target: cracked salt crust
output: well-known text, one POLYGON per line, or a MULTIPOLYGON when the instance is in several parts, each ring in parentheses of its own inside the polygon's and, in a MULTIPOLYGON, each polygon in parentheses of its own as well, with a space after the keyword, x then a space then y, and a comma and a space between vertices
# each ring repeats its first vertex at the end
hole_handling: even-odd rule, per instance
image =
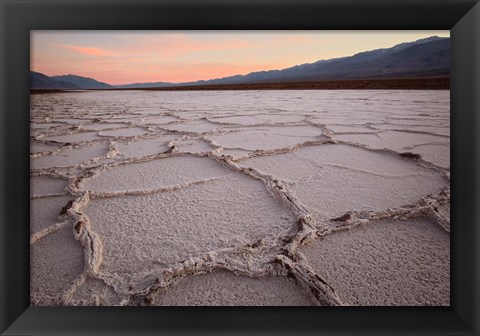
POLYGON ((301 122, 306 118, 301 115, 269 115, 255 114, 257 115, 233 116, 219 117, 211 118, 210 121, 219 123, 227 125, 231 124, 234 125, 246 125, 244 126, 254 125, 282 124, 301 122))
POLYGON ((317 140, 320 135, 322 135, 322 129, 312 126, 291 126, 287 127, 266 127, 243 130, 239 130, 230 133, 208 136, 214 143, 220 146, 231 149, 254 150, 269 150, 288 147, 300 143, 311 140, 312 141, 317 140))
POLYGON ((35 123, 35 121, 34 120, 30 127, 34 129, 48 129, 56 127, 63 125, 59 123, 35 123))
POLYGON ((60 142, 64 142, 62 143, 68 142, 72 143, 73 142, 87 142, 95 140, 100 139, 100 138, 96 132, 82 132, 78 133, 74 133, 65 135, 57 136, 49 136, 42 139, 44 140, 60 142))
POLYGON ((80 245, 74 238, 69 227, 52 233, 37 241, 31 247, 30 262, 31 305, 61 305, 63 300, 62 296, 63 292, 69 289, 75 279, 83 273, 83 251, 80 245))
POLYGON ((149 124, 167 124, 173 122, 179 121, 180 119, 176 117, 168 115, 163 115, 165 116, 160 116, 152 118, 151 117, 147 118, 144 119, 144 123, 148 125, 149 124))
POLYGON ((230 156, 235 159, 238 159, 247 155, 251 153, 251 151, 244 150, 240 149, 230 149, 222 148, 220 155, 230 156))
POLYGON ((78 165, 103 156, 107 154, 108 150, 107 144, 99 143, 88 147, 70 149, 47 156, 38 157, 31 160, 31 168, 36 169, 48 168, 57 167, 66 167, 78 165))
POLYGON ((48 176, 34 176, 30 178, 31 197, 38 196, 56 194, 60 194, 65 192, 65 188, 67 187, 68 181, 64 180, 65 179, 56 178, 48 176))
POLYGON ((163 128, 180 132, 198 133, 199 134, 203 133, 210 132, 217 129, 222 126, 215 124, 201 120, 202 121, 188 122, 177 123, 171 124, 163 125, 163 128))
POLYGON ((336 125, 328 125, 328 129, 337 134, 346 133, 376 133, 379 131, 369 127, 354 126, 336 125))
POLYGON ((332 234, 305 246, 300 249, 316 272, 328 282, 334 283, 340 298, 346 303, 363 306, 370 305, 378 306, 391 305, 408 306, 412 305, 425 306, 448 306, 450 302, 450 235, 426 218, 413 218, 405 221, 384 220, 332 234))
POLYGON ((446 126, 441 127, 425 126, 426 125, 418 126, 397 125, 393 124, 375 124, 374 127, 379 130, 389 130, 410 132, 425 132, 434 135, 450 137, 450 127, 444 127, 446 126))
POLYGON ((63 195, 61 196, 55 196, 35 199, 31 200, 30 205, 30 211, 31 223, 30 228, 32 234, 46 228, 56 223, 62 222, 59 218, 62 208, 66 206, 69 201, 73 199, 70 195, 63 195))
POLYGON ((31 142, 30 149, 30 153, 47 152, 59 149, 62 147, 52 145, 50 144, 46 144, 39 142, 31 142))
MULTIPOLYGON (((80 118, 63 118, 55 117, 56 113, 54 113, 54 116, 50 119, 56 123, 59 123, 65 126, 65 125, 72 126, 77 126, 83 123, 85 121, 80 118)), ((63 112, 67 112, 69 111, 65 111, 63 112)))
POLYGON ((230 173, 230 171, 213 161, 206 158, 191 156, 178 156, 137 163, 122 165, 113 168, 100 173, 90 180, 86 180, 84 184, 86 189, 94 192, 106 192, 133 191, 155 189, 165 187, 171 187, 203 180, 222 177, 230 173))
POLYGON ((443 168, 446 170, 450 170, 450 147, 449 143, 437 143, 439 144, 431 143, 433 144, 417 145, 412 147, 412 151, 413 151, 421 155, 424 160, 431 162, 438 166, 443 168))
POLYGON ((443 182, 442 178, 429 173, 395 178, 370 174, 364 172, 334 167, 326 167, 320 177, 316 176, 299 182, 293 189, 300 201, 304 203, 317 216, 317 220, 322 221, 339 216, 353 208, 360 211, 391 208, 397 205, 413 204, 419 201, 423 195, 440 192, 439 184, 443 182))
POLYGON ((387 125, 391 125, 395 127, 412 127, 417 128, 426 126, 427 128, 434 127, 444 128, 448 129, 450 124, 449 118, 436 117, 427 119, 423 118, 407 118, 391 117, 386 118, 387 125))
POLYGON ((306 146, 291 152, 274 155, 254 157, 240 162, 241 166, 251 166, 258 169, 271 170, 272 174, 286 180, 293 180, 317 173, 327 166, 331 166, 364 172, 374 175, 382 175, 388 177, 405 177, 416 174, 428 173, 433 175, 437 174, 419 166, 414 162, 402 159, 401 157, 388 152, 378 152, 370 151, 366 149, 342 144, 331 144, 327 143, 317 146, 306 146), (297 162, 291 163, 292 160, 297 162))
POLYGON ((392 155, 381 154, 350 146, 325 144, 321 146, 305 147, 291 153, 262 157, 258 157, 243 161, 241 165, 245 167, 252 167, 266 174, 275 176, 291 184, 291 189, 303 204, 313 211, 318 221, 323 221, 340 215, 351 209, 364 210, 385 209, 399 205, 416 203, 422 196, 439 192, 446 179, 439 174, 419 167, 414 163, 392 155))
POLYGON ((448 138, 446 138, 428 134, 420 134, 408 132, 390 131, 386 131, 378 134, 370 135, 372 134, 346 134, 334 135, 335 139, 341 140, 349 142, 363 144, 373 148, 388 148, 396 151, 413 146, 434 143, 449 143, 448 138))
POLYGON ((254 278, 239 276, 227 271, 216 271, 209 274, 186 278, 181 280, 170 289, 160 291, 154 294, 153 304, 160 306, 309 306, 313 304, 311 300, 301 287, 292 280, 284 276, 269 276, 254 278), (283 295, 278 295, 279 291, 283 295))
POLYGON ((201 153, 210 152, 216 149, 217 148, 211 145, 207 142, 203 140, 197 139, 180 139, 172 142, 172 143, 179 152, 188 153, 201 153))
POLYGON ((116 306, 120 305, 121 301, 120 297, 114 290, 114 289, 106 284, 102 280, 94 279, 96 278, 87 277, 69 297, 69 301, 72 305, 79 306, 116 306))
POLYGON ((126 124, 114 123, 99 123, 97 124, 84 124, 82 125, 82 129, 89 130, 93 130, 98 131, 114 129, 119 128, 123 128, 127 125, 126 124))
POLYGON ((120 137, 120 136, 127 137, 134 137, 146 134, 148 132, 144 129, 139 127, 133 127, 131 128, 124 128, 112 130, 102 131, 101 131, 97 134, 101 136, 120 137))
POLYGON ((169 149, 168 142, 175 139, 177 136, 165 135, 157 138, 137 141, 133 141, 126 143, 117 143, 116 146, 119 155, 123 155, 131 158, 138 157, 142 157, 159 154, 164 152, 169 149))
POLYGON ((223 248, 239 247, 269 236, 274 237, 290 226, 295 219, 286 210, 269 196, 262 183, 243 176, 231 174, 223 178, 173 191, 148 195, 98 199, 91 201, 86 208, 86 214, 89 218, 93 227, 104 243, 104 267, 110 272, 127 272, 144 270, 157 264, 166 265, 181 261, 186 258, 223 248), (127 251, 123 246, 129 246, 127 251))
POLYGON ((156 92, 142 91, 64 93, 31 96, 32 140, 36 146, 31 153, 32 185, 31 251, 32 255, 31 300, 32 305, 339 305, 448 305, 450 208, 449 137, 449 91, 323 91, 156 92), (65 142, 63 148, 50 140, 65 142))

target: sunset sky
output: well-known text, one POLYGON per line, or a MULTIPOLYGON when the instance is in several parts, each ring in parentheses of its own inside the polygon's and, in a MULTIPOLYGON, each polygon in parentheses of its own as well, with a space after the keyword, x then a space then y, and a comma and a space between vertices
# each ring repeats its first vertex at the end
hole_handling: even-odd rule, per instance
POLYGON ((443 37, 449 37, 449 31, 271 31, 79 31, 31 31, 31 70, 43 73, 49 76, 71 74, 89 77, 111 84, 123 84, 139 82, 183 82, 224 77, 239 74, 246 74, 253 71, 279 69, 320 60, 353 55, 358 52, 381 48, 387 48, 403 42, 408 42, 435 35, 443 37))

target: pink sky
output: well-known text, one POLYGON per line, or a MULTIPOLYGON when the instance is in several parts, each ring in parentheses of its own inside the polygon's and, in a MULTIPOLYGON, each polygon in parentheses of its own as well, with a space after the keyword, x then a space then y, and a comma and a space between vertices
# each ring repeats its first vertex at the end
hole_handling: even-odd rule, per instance
POLYGON ((319 60, 353 55, 358 52, 380 48, 387 48, 397 44, 435 35, 445 37, 450 36, 448 31, 290 31, 146 31, 31 31, 31 70, 43 73, 49 76, 69 74, 74 74, 113 84, 122 84, 138 82, 183 82, 218 78, 257 71, 279 69, 319 60))

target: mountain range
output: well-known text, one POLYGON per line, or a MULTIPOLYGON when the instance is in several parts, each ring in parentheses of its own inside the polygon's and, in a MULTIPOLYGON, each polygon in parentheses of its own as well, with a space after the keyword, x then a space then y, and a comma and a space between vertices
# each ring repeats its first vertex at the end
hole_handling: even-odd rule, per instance
POLYGON ((120 85, 112 85, 89 78, 73 75, 54 76, 50 77, 37 72, 31 72, 31 88, 36 89, 104 89, 127 88, 148 88, 157 87, 203 85, 231 84, 268 83, 358 79, 381 78, 449 76, 450 70, 450 39, 433 36, 428 38, 422 39, 416 41, 399 44, 393 47, 380 49, 358 53, 352 56, 337 58, 298 65, 284 69, 254 72, 244 75, 238 75, 215 79, 180 83, 159 82, 145 83, 136 83, 120 85))

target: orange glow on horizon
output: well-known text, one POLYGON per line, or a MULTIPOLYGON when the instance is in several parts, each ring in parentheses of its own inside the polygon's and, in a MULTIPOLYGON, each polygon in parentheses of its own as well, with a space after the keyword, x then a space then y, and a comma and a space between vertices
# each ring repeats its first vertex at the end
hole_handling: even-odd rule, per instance
POLYGON ((449 31, 351 31, 253 31, 205 31, 193 32, 145 31, 32 31, 31 36, 31 69, 49 76, 72 74, 91 78, 114 85, 147 82, 165 82, 178 83, 213 79, 259 71, 278 70, 293 66, 325 59, 348 56, 364 51, 391 47, 397 44, 435 35, 442 36, 449 36, 449 31))
POLYGON ((112 53, 95 47, 84 47, 72 45, 61 45, 60 47, 72 50, 78 52, 82 54, 93 56, 108 56, 112 55, 112 53))
MULTIPOLYGON (((144 65, 130 77, 117 71, 103 70, 76 72, 75 75, 91 78, 103 82, 114 85, 118 85, 134 83, 163 82, 178 83, 214 79, 237 75, 245 75, 252 72, 274 70, 288 67, 288 65, 280 64, 262 64, 250 66, 245 66, 229 64, 197 64, 190 64, 182 66, 182 72, 178 74, 178 68, 173 65, 165 66, 158 70, 155 65, 150 67, 144 65)), ((58 67, 53 67, 40 65, 32 67, 32 71, 40 72, 48 76, 53 76, 57 75, 58 67)), ((63 74, 74 74, 67 71, 59 71, 63 74)), ((90 66, 93 63, 89 62, 90 66)))

